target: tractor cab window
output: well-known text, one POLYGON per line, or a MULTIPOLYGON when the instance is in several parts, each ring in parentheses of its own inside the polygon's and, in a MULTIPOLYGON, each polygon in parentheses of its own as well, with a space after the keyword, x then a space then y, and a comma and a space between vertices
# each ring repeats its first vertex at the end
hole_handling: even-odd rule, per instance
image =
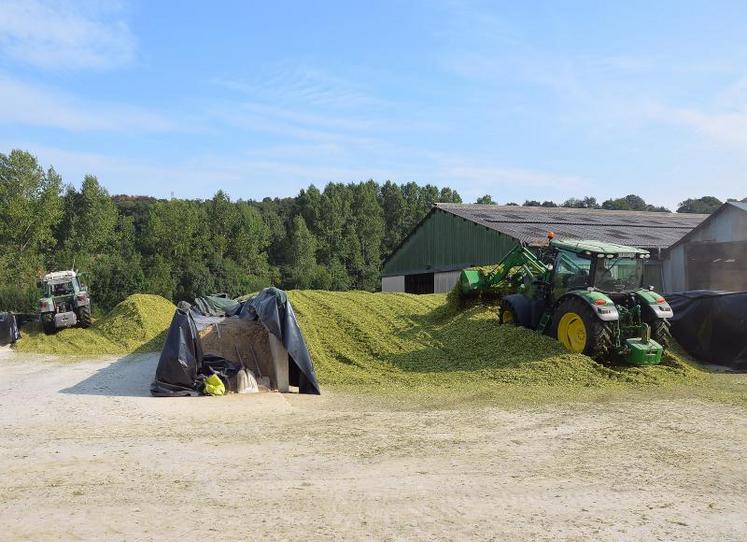
POLYGON ((627 258, 600 258, 597 263, 594 278, 594 286, 601 290, 610 292, 630 290, 640 287, 642 283, 645 262, 641 259, 627 258))
POLYGON ((71 282, 66 282, 64 283, 60 283, 52 285, 51 288, 52 292, 50 293, 54 296, 63 296, 72 294, 75 291, 71 282))
POLYGON ((591 263, 591 258, 575 253, 562 250, 558 252, 555 263, 553 285, 553 289, 559 294, 569 289, 580 288, 584 288, 588 286, 591 263))

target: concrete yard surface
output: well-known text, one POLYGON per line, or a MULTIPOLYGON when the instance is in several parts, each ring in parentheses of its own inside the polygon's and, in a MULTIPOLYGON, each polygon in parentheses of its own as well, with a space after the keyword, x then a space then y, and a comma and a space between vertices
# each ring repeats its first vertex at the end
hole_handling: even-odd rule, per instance
POLYGON ((151 398, 148 393, 158 355, 129 356, 121 359, 69 361, 4 351, 0 356, 3 377, 0 381, 0 517, 3 540, 259 540, 264 539, 483 540, 744 540, 747 535, 747 411, 741 406, 698 400, 660 398, 558 403, 523 408, 471 407, 443 410, 402 406, 324 389, 321 397, 271 393, 213 398, 151 398))

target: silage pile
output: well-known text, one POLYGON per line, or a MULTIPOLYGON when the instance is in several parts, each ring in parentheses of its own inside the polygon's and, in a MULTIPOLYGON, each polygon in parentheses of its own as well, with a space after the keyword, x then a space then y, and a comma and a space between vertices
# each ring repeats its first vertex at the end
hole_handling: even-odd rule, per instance
POLYGON ((38 326, 31 328, 24 328, 22 338, 15 347, 20 351, 54 354, 86 355, 119 354, 160 350, 176 307, 169 301, 161 296, 146 294, 134 294, 118 304, 109 314, 95 321, 92 327, 87 329, 77 328, 64 329, 52 335, 45 335, 38 326))
MULTIPOLYGON (((289 295, 314 362, 320 383, 324 386, 355 387, 365 391, 411 390, 430 395, 454 392, 482 394, 510 388, 528 390, 540 385, 558 390, 564 387, 599 388, 622 385, 640 386, 690 382, 702 378, 700 371, 676 356, 668 356, 663 365, 643 367, 604 366, 583 355, 567 353, 557 341, 522 328, 499 325, 494 310, 484 304, 473 304, 456 311, 443 294, 421 295, 390 293, 307 291, 289 291, 289 295)), ((39 353, 88 355, 159 351, 176 307, 161 296, 138 294, 129 297, 88 329, 72 328, 47 336, 39 330, 24 330, 24 336, 17 344, 18 350, 39 353)))
POLYGON ((700 372, 677 357, 668 357, 662 365, 645 367, 606 367, 583 355, 569 353, 555 340, 522 328, 499 325, 494 310, 480 303, 456 312, 446 302, 444 294, 423 295, 353 292, 291 291, 289 294, 314 361, 321 385, 396 387, 418 388, 426 392, 428 387, 473 389, 477 392, 498 385, 604 387, 624 384, 641 385, 687 382, 699 378, 700 372))

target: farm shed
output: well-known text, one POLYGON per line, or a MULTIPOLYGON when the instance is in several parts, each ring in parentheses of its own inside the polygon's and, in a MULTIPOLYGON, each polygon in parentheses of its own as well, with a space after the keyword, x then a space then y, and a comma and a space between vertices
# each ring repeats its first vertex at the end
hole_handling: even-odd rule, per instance
POLYGON ((666 290, 670 292, 703 289, 737 291, 747 291, 747 203, 727 202, 691 231, 669 247, 663 257, 663 273, 666 290))
POLYGON ((554 208, 442 203, 434 205, 431 210, 384 262, 382 278, 382 291, 421 293, 448 292, 455 284, 462 269, 473 266, 497 263, 518 241, 536 247, 547 245, 547 231, 553 231, 559 238, 592 239, 634 246, 651 250, 652 257, 648 266, 646 280, 657 288, 662 288, 661 255, 663 250, 675 243, 706 219, 707 215, 632 211, 613 211, 597 209, 554 208))

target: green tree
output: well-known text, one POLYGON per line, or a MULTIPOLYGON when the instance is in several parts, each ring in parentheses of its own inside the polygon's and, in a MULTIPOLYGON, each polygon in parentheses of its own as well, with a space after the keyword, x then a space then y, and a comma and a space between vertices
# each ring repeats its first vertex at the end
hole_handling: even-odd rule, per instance
POLYGON ((284 283, 290 288, 304 289, 311 288, 314 282, 317 264, 315 255, 316 249, 316 241, 307 226, 302 216, 298 215, 293 218, 291 229, 289 233, 289 245, 288 262, 283 271, 284 283))
POLYGON ((146 274, 155 273, 159 276, 159 284, 151 284, 164 292, 167 288, 163 275, 166 268, 170 270, 170 279, 173 283, 173 293, 170 298, 175 301, 191 300, 198 296, 214 293, 214 283, 207 264, 212 254, 207 212, 200 203, 184 200, 158 201, 150 208, 148 218, 143 231, 141 243, 146 259, 146 274))
POLYGON ((577 208, 597 209, 601 207, 600 206, 595 197, 587 196, 581 199, 571 198, 562 203, 560 207, 577 208))
POLYGON ((34 156, 29 153, 15 149, 7 155, 0 153, 0 272, 8 280, 15 281, 20 285, 29 283, 45 269, 47 260, 52 256, 55 246, 54 229, 62 215, 61 192, 62 178, 51 168, 45 173, 34 156))
POLYGON ((537 207, 541 206, 541 203, 539 201, 533 200, 526 200, 523 204, 523 206, 528 206, 537 207))
POLYGON ((495 203, 491 195, 487 194, 477 198, 477 199, 475 203, 477 204, 481 204, 494 205, 495 203))
POLYGON ((682 202, 680 202, 677 211, 679 213, 694 213, 711 214, 721 206, 722 202, 717 198, 713 196, 705 196, 698 198, 689 198, 682 202))
POLYGON ((69 186, 63 198, 63 217, 57 229, 58 247, 55 262, 57 268, 69 268, 73 266, 88 272, 92 272, 98 258, 114 252, 118 234, 116 227, 119 219, 118 211, 107 191, 99 183, 96 177, 87 174, 84 179, 79 192, 69 186))
POLYGON ((667 208, 660 206, 655 206, 647 203, 642 197, 632 194, 630 194, 622 198, 606 200, 602 205, 602 208, 610 210, 626 210, 641 211, 664 212, 670 212, 667 208))
POLYGON ((372 181, 353 186, 354 195, 353 199, 354 219, 349 226, 355 231, 360 249, 360 267, 351 270, 355 286, 360 289, 374 290, 379 286, 382 255, 381 251, 385 225, 384 214, 378 200, 378 186, 372 181))

